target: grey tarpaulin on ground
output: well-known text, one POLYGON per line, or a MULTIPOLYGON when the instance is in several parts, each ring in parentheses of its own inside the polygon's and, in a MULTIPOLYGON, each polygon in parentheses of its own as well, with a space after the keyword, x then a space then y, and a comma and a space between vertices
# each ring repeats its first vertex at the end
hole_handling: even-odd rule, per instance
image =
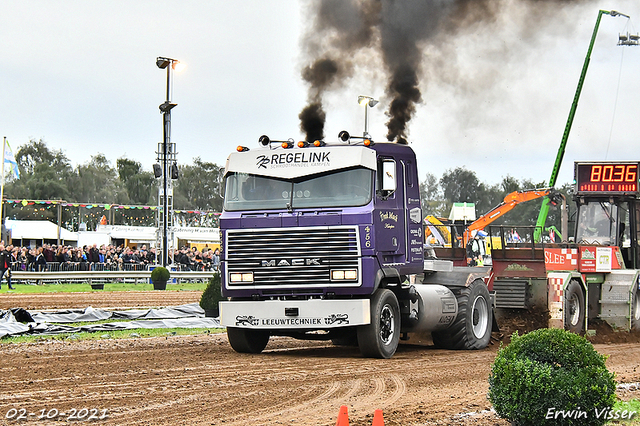
POLYGON ((168 307, 157 309, 138 309, 110 311, 88 307, 84 309, 58 311, 54 312, 26 311, 20 308, 5 311, 0 309, 0 338, 10 335, 31 334, 37 334, 48 335, 64 333, 110 331, 143 328, 220 328, 219 319, 204 317, 204 312, 197 303, 168 307), (70 323, 109 320, 107 319, 122 320, 130 319, 132 321, 121 321, 112 323, 90 324, 77 327, 68 326, 60 323, 70 323))

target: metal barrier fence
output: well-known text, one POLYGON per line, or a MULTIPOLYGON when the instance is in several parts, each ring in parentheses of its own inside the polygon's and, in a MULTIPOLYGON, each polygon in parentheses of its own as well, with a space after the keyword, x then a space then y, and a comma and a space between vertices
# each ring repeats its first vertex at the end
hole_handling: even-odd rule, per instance
MULTIPOLYGON (((151 270, 155 265, 151 265, 146 269, 140 269, 130 268, 119 270, 100 269, 88 270, 82 270, 64 269, 73 266, 70 264, 51 263, 52 269, 41 271, 31 271, 19 269, 12 269, 11 275, 12 282, 19 283, 41 284, 45 282, 62 283, 79 283, 100 284, 118 282, 127 282, 142 283, 150 282, 151 270)), ((183 271, 170 267, 170 282, 179 283, 184 281, 199 282, 207 282, 213 275, 216 271, 183 271)))
MULTIPOLYGON (((154 265, 139 263, 115 263, 117 262, 105 263, 75 262, 49 262, 39 267, 34 263, 28 264, 21 262, 15 262, 11 264, 11 271, 22 271, 33 272, 50 271, 54 272, 67 271, 144 271, 154 267, 154 265)), ((204 264, 189 265, 181 264, 167 265, 167 268, 176 271, 208 271, 213 273, 217 269, 211 268, 204 264)))

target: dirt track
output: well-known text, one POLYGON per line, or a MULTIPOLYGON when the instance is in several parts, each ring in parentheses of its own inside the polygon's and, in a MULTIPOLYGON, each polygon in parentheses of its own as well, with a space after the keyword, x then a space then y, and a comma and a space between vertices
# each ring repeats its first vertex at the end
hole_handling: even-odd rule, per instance
MULTIPOLYGON (((487 378, 499 344, 480 351, 443 351, 428 345, 401 345, 396 355, 390 360, 363 359, 356 348, 335 347, 321 342, 301 342, 285 338, 273 338, 262 355, 241 355, 234 352, 227 343, 225 333, 194 336, 168 336, 163 338, 87 341, 55 341, 15 345, 0 345, 0 424, 19 424, 5 418, 11 407, 35 414, 22 424, 53 424, 49 421, 36 420, 43 411, 58 409, 57 420, 66 420, 71 409, 96 409, 98 417, 107 410, 108 418, 93 423, 109 425, 335 425, 340 405, 348 405, 350 424, 358 426, 371 425, 374 409, 383 409, 386 426, 471 424, 480 425, 509 425, 491 413, 477 414, 490 408, 486 395, 488 387, 487 378)), ((640 343, 596 345, 597 351, 610 355, 607 364, 621 383, 640 383, 640 343)), ((165 306, 154 297, 168 298, 168 292, 128 293, 131 300, 121 306, 165 306)), ((66 305, 44 298, 42 304, 68 308, 100 305, 82 296, 96 293, 81 293, 73 296, 65 295, 66 305)), ((185 299, 177 304, 197 301, 200 292, 179 292, 185 299)), ((623 399, 640 398, 637 386, 631 391, 619 391, 623 399)), ((0 308, 7 307, 7 298, 16 296, 2 294, 0 298, 0 308)), ((114 306, 112 293, 101 306, 114 306)), ((37 305, 39 296, 29 295, 31 307, 37 305)))
POLYGON ((0 294, 0 309, 21 308, 32 310, 48 310, 61 309, 84 308, 90 306, 97 308, 158 307, 175 306, 199 301, 202 291, 122 291, 118 292, 106 291, 93 291, 89 292, 67 293, 20 294, 7 292, 0 294))

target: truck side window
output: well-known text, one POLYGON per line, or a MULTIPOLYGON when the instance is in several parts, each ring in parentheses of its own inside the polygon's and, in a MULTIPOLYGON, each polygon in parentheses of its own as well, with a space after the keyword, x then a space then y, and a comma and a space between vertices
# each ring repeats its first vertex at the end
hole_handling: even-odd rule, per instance
POLYGON ((396 165, 395 160, 389 159, 384 159, 378 163, 378 193, 383 199, 387 198, 395 192, 397 183, 396 174, 396 165))

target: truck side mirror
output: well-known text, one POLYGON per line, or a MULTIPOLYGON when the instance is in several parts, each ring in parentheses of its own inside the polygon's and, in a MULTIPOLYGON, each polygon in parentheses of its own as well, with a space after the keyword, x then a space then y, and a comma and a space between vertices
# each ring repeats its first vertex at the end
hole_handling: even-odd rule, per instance
POLYGON ((396 189, 396 165, 395 160, 383 160, 379 165, 379 194, 385 199, 391 195, 396 189))

